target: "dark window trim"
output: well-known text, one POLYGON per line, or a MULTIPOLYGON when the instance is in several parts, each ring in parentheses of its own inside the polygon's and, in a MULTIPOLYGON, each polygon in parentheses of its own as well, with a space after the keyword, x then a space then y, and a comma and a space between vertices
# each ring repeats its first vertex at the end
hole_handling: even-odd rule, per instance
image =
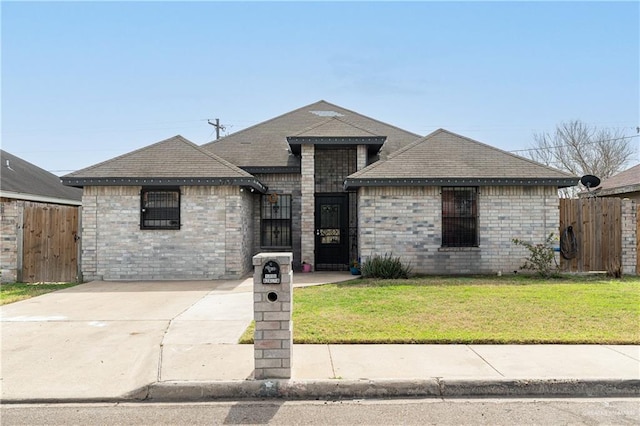
POLYGON ((479 187, 475 186, 453 187, 454 186, 444 187, 441 187, 441 217, 442 221, 441 240, 441 248, 466 248, 479 247, 479 187), (456 204, 455 192, 473 191, 473 195, 468 206, 463 206, 456 204), (445 192, 451 192, 453 195, 453 200, 445 200, 445 192), (465 233, 460 232, 461 227, 472 228, 465 233))
POLYGON ((181 227, 181 192, 179 187, 143 187, 140 193, 140 230, 179 230, 181 227), (176 203, 178 207, 166 207, 168 206, 151 207, 145 204, 145 195, 152 193, 160 193, 163 192, 168 192, 175 193, 177 197, 176 203), (156 220, 165 220, 170 223, 166 225, 150 225, 146 224, 146 221, 154 220, 148 217, 149 213, 149 209, 152 209, 160 215, 160 219, 156 220))

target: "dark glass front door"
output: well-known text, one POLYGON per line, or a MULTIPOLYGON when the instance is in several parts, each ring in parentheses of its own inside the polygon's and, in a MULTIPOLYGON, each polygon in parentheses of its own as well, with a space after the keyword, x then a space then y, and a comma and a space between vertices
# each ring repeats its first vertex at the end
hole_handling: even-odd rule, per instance
POLYGON ((315 246, 316 260, 315 258, 316 270, 344 270, 348 269, 349 259, 348 243, 349 243, 348 212, 348 198, 347 194, 337 194, 333 195, 316 195, 315 216, 316 233, 315 246))

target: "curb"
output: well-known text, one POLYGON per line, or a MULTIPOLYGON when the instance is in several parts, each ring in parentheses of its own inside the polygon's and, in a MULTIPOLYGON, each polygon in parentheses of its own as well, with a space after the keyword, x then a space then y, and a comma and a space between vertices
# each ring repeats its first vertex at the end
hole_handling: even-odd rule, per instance
POLYGON ((488 380, 476 379, 469 380, 432 378, 433 379, 405 380, 388 379, 384 380, 260 380, 205 382, 187 382, 179 381, 154 383, 147 388, 146 401, 167 402, 178 402, 229 399, 233 400, 242 399, 353 399, 376 398, 426 397, 443 398, 472 397, 640 397, 640 379, 623 380, 617 379, 610 380, 604 379, 583 380, 579 379, 488 380))
POLYGON ((410 398, 527 398, 531 397, 546 398, 575 398, 640 397, 640 379, 506 379, 500 380, 431 378, 411 380, 390 379, 330 380, 246 380, 202 382, 196 381, 178 381, 156 382, 133 391, 119 397, 2 399, 2 404, 71 403, 144 402, 157 402, 174 403, 225 400, 261 400, 265 399, 310 400, 371 399, 410 398))

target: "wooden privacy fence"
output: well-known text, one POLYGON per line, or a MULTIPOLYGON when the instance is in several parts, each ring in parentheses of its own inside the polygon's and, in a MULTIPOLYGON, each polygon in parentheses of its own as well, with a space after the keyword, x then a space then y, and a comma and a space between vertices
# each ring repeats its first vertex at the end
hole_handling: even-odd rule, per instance
POLYGON ((78 207, 48 204, 25 203, 23 214, 22 239, 22 275, 21 280, 25 282, 73 282, 77 280, 78 270, 78 251, 77 247, 78 233, 78 207))
POLYGON ((563 271, 576 272, 603 271, 614 272, 622 268, 622 200, 618 198, 594 198, 580 199, 560 199, 560 243, 561 249, 574 246, 575 250, 568 250, 575 254, 573 258, 567 259, 561 254, 560 266, 563 271))

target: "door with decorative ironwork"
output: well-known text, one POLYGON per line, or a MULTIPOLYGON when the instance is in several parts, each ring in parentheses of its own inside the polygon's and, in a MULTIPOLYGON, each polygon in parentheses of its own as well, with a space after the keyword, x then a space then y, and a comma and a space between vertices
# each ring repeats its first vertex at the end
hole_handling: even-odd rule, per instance
POLYGON ((315 217, 316 231, 315 254, 316 252, 315 267, 316 270, 348 270, 349 256, 348 194, 339 194, 323 195, 316 195, 315 217))

